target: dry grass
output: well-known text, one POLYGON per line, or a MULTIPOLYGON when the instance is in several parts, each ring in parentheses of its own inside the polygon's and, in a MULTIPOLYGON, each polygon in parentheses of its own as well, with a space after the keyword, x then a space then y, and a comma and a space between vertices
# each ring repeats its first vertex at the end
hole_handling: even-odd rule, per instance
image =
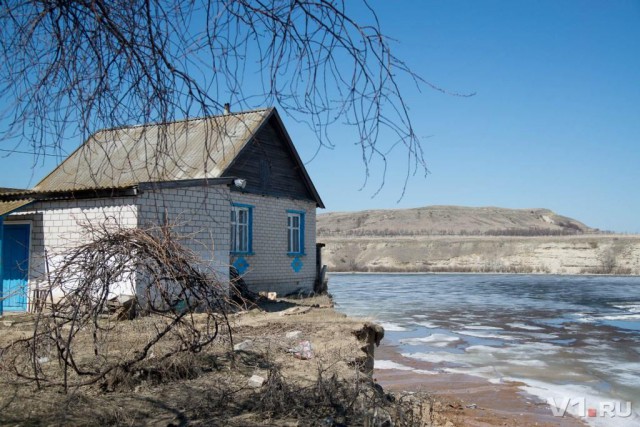
MULTIPOLYGON (((429 396, 394 396, 386 393, 359 370, 363 344, 357 340, 354 333, 362 328, 363 321, 351 319, 329 308, 313 308, 306 315, 280 316, 280 310, 299 304, 315 307, 331 305, 327 296, 304 300, 292 299, 266 304, 264 311, 256 310, 234 314, 230 318, 236 342, 250 340, 251 346, 245 350, 230 352, 229 343, 221 339, 199 353, 177 353, 168 358, 149 357, 132 372, 116 370, 101 382, 88 386, 71 388, 66 395, 59 392, 59 388, 47 387, 38 390, 33 383, 17 377, 8 369, 3 355, 0 373, 0 424, 43 425, 221 425, 241 426, 262 425, 356 425, 379 426, 392 421, 394 425, 430 425, 436 416, 429 396), (312 341, 315 354, 314 360, 298 360, 286 352, 297 341, 285 338, 286 333, 293 330, 301 331, 302 338, 312 341), (254 374, 267 379, 261 388, 250 388, 247 381, 254 374)), ((115 323, 107 341, 112 352, 124 354, 132 350, 161 319, 150 316, 115 323)), ((10 326, 0 323, 0 345, 32 331, 33 317, 21 316, 10 326)), ((89 345, 77 358, 92 357, 92 349, 89 345)), ((58 365, 54 359, 43 365, 58 365)), ((201 326, 205 324, 196 317, 196 324, 201 326)), ((80 340, 91 339, 80 335, 80 340)))

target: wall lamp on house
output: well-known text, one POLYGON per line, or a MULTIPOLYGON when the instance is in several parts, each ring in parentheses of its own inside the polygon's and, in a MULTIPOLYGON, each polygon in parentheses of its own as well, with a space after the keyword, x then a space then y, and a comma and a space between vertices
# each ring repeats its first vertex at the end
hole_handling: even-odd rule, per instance
POLYGON ((243 189, 246 187, 246 179, 235 178, 233 182, 235 186, 235 187, 243 189))

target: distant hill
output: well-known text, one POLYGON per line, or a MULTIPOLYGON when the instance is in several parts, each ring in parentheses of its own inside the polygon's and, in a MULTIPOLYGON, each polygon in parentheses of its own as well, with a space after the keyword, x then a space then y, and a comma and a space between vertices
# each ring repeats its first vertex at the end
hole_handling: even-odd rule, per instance
POLYGON ((559 215, 548 209, 510 209, 494 207, 429 206, 412 209, 370 210, 354 212, 336 212, 317 215, 317 236, 403 236, 426 235, 513 236, 537 236, 576 235, 598 231, 574 219, 559 215))
POLYGON ((606 234, 581 222, 546 209, 509 209, 493 207, 428 206, 423 208, 350 212, 337 212, 317 215, 317 241, 324 243, 323 260, 331 271, 388 272, 474 272, 577 274, 640 274, 640 236, 606 234))

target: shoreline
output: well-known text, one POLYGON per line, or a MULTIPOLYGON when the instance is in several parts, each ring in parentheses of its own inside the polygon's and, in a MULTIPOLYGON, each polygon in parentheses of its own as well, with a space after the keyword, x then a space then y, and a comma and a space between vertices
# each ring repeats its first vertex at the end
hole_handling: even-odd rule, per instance
POLYGON ((347 275, 334 274, 329 289, 335 299, 337 308, 351 315, 371 316, 388 330, 376 357, 376 376, 381 385, 399 390, 413 390, 421 386, 435 393, 457 397, 467 402, 463 406, 475 404, 502 411, 491 404, 482 404, 464 390, 443 388, 442 383, 465 382, 472 388, 494 394, 503 389, 508 381, 512 381, 511 394, 528 396, 518 410, 527 415, 538 404, 546 417, 565 413, 581 421, 580 425, 631 427, 637 425, 640 414, 635 408, 640 400, 635 366, 640 327, 638 291, 640 283, 636 277, 560 276, 506 275, 347 275), (606 411, 599 409, 607 405, 621 409, 606 411), (474 380, 458 374, 473 375, 474 380))
POLYGON ((426 392, 441 402, 441 409, 448 418, 452 418, 466 426, 490 426, 495 425, 576 427, 589 425, 584 421, 568 414, 562 417, 554 417, 548 404, 537 397, 521 389, 524 383, 512 382, 493 383, 482 377, 465 374, 433 372, 433 364, 401 356, 396 347, 383 343, 376 349, 375 358, 376 362, 384 361, 391 362, 390 369, 374 368, 373 379, 386 390, 396 392, 426 392), (394 369, 395 364, 402 369, 394 369))
POLYGON ((327 275, 335 274, 352 275, 364 274, 371 275, 503 275, 526 276, 530 275, 537 276, 568 276, 591 277, 640 277, 640 274, 606 274, 584 273, 555 273, 533 272, 524 273, 512 272, 458 272, 450 271, 452 272, 412 271, 331 271, 327 275))

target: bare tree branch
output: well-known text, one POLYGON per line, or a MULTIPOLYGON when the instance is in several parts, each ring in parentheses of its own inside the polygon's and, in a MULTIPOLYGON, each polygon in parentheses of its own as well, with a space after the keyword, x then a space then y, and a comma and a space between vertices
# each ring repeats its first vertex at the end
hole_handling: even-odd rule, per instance
POLYGON ((339 143, 359 143, 367 178, 372 160, 378 158, 385 162, 389 149, 402 148, 407 158, 407 176, 418 171, 427 172, 424 154, 400 90, 399 80, 408 77, 416 83, 423 82, 390 50, 389 41, 382 33, 376 14, 366 1, 319 0, 194 0, 183 2, 156 0, 80 0, 71 2, 42 1, 6 1, 0 8, 0 62, 1 138, 6 150, 33 152, 37 157, 54 154, 61 155, 97 130, 143 123, 164 123, 183 118, 219 114, 227 101, 237 110, 277 105, 294 119, 308 124, 316 134, 321 146, 333 147, 328 128, 337 123, 348 123, 357 129, 358 140, 339 143), (365 12, 361 21, 354 18, 356 9, 365 12))
POLYGON ((0 369, 10 369, 20 378, 35 382, 39 388, 44 385, 59 385, 66 391, 71 387, 90 385, 104 380, 115 371, 131 373, 134 368, 151 357, 161 361, 180 353, 197 353, 215 341, 222 330, 227 334, 232 348, 233 342, 227 312, 232 303, 228 296, 227 282, 220 283, 213 273, 205 270, 203 262, 195 254, 184 247, 169 225, 146 230, 135 228, 122 228, 112 221, 99 224, 85 223, 86 242, 68 250, 54 272, 49 285, 47 304, 36 313, 32 337, 18 339, 0 351, 2 362, 0 369), (140 320, 147 330, 137 346, 123 350, 109 347, 117 324, 113 316, 108 316, 110 299, 120 291, 123 285, 136 295, 128 308, 132 313, 145 313, 151 315, 140 320), (93 357, 79 356, 87 346, 93 349, 93 357), (54 358, 58 360, 58 370, 50 365, 46 368, 42 367, 54 358), (63 295, 54 300, 54 293, 63 295))

